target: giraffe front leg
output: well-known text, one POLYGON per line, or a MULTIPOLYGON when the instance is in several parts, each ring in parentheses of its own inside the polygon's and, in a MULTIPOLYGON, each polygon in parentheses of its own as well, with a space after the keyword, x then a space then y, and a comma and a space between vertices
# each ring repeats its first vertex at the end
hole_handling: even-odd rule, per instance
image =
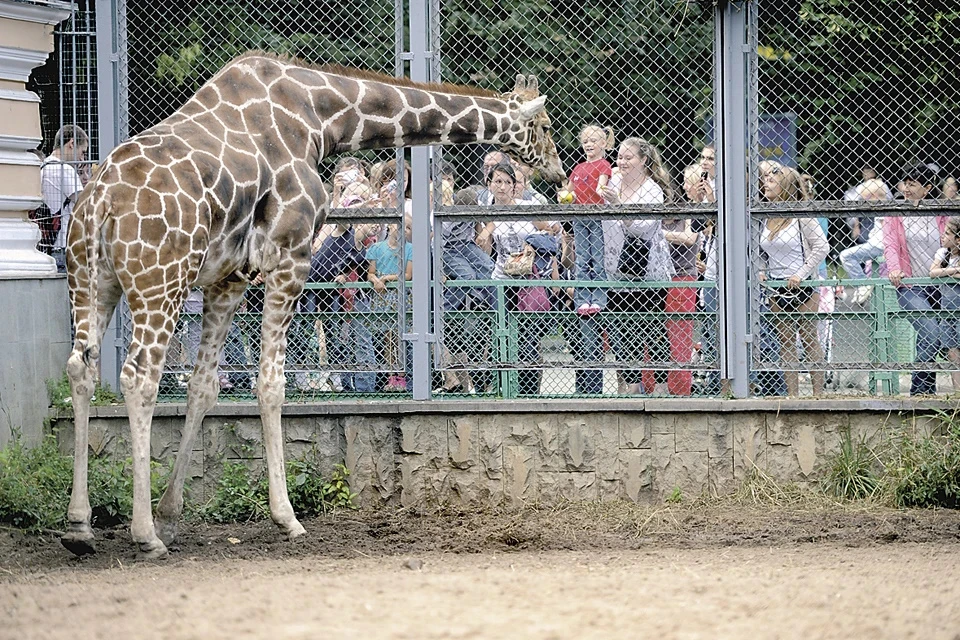
POLYGON ((220 355, 236 310, 242 300, 246 282, 224 282, 207 287, 204 292, 203 326, 197 362, 188 386, 186 419, 176 460, 168 485, 158 504, 154 526, 157 535, 166 546, 170 546, 175 540, 183 507, 183 494, 188 464, 194 441, 205 416, 216 403, 220 389, 218 371, 220 355))

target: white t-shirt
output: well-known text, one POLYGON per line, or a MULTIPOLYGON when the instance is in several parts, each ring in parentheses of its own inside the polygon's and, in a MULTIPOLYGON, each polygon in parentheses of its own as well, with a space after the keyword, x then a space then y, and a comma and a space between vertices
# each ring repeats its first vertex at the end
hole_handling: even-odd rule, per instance
MULTIPOLYGON (((625 235, 640 237, 649 241, 654 240, 662 228, 660 220, 647 218, 636 220, 625 220, 607 219, 602 221, 604 240, 604 268, 609 279, 617 279, 619 259, 625 242, 625 235)), ((623 189, 621 174, 617 173, 611 180, 610 187, 619 191, 622 204, 663 204, 665 199, 664 191, 650 176, 636 189, 631 189, 628 193, 623 189)))
POLYGON ((538 232, 531 221, 502 221, 495 223, 492 236, 494 248, 496 254, 495 265, 492 275, 492 279, 512 279, 503 273, 503 267, 506 260, 511 254, 522 252, 527 237, 538 232))
POLYGON ((51 156, 45 160, 41 170, 41 184, 43 201, 53 214, 61 213, 61 225, 54 244, 54 249, 64 249, 66 245, 66 240, 69 221, 76 195, 81 191, 83 187, 79 174, 73 166, 66 164, 51 156))
POLYGON ((944 248, 939 248, 933 259, 932 264, 939 266, 943 264, 945 258, 947 261, 946 267, 960 267, 960 256, 948 252, 948 249, 944 248))
POLYGON ((803 243, 798 219, 793 219, 787 226, 772 237, 767 224, 763 224, 761 232, 760 247, 765 253, 767 257, 767 276, 771 279, 788 279, 800 271, 805 262, 803 251, 803 243))
POLYGON ((929 268, 937 251, 941 248, 940 231, 936 217, 928 216, 924 217, 912 217, 904 218, 903 223, 907 247, 910 260, 911 272, 915 278, 929 273, 929 268))

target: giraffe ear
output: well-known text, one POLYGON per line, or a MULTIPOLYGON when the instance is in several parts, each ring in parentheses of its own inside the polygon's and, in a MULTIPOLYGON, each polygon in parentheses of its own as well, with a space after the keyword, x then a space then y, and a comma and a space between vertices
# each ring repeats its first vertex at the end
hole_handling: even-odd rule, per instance
POLYGON ((520 113, 519 118, 520 122, 527 122, 534 118, 537 115, 545 110, 545 106, 546 96, 540 96, 524 103, 520 105, 520 113))
POLYGON ((526 91, 526 79, 521 73, 516 76, 515 86, 513 92, 516 93, 521 93, 526 91))
POLYGON ((533 75, 529 75, 527 81, 527 93, 534 97, 539 95, 539 89, 537 77, 533 75))

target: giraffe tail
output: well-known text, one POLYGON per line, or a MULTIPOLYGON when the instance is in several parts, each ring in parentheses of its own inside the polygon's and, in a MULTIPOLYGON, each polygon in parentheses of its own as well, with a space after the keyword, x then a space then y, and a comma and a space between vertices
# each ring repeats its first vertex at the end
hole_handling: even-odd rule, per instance
POLYGON ((85 256, 87 272, 88 305, 91 323, 88 333, 88 339, 86 347, 83 352, 84 363, 89 366, 98 361, 100 353, 99 334, 96 325, 98 307, 99 265, 98 259, 100 250, 101 232, 111 202, 108 192, 95 199, 95 203, 83 219, 85 242, 85 256))

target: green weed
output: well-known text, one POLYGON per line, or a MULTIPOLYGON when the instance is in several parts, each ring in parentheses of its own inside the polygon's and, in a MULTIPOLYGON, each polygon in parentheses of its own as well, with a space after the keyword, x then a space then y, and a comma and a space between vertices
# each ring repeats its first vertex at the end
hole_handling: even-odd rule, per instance
POLYGON ((941 412, 940 417, 943 427, 941 433, 918 437, 908 433, 901 434, 897 439, 887 466, 887 487, 895 505, 899 507, 935 507, 960 508, 960 417, 956 414, 948 414, 941 412))
POLYGON ((879 485, 879 477, 882 472, 882 466, 879 459, 872 449, 868 447, 863 436, 855 444, 848 427, 842 434, 840 451, 829 460, 827 474, 822 483, 822 487, 827 494, 845 500, 861 500, 873 497, 877 492, 879 485))
MULTIPOLYGON (((55 435, 46 436, 37 447, 27 448, 16 432, 13 441, 0 452, 0 522, 32 531, 63 528, 72 487, 73 458, 60 452, 55 435)), ((129 520, 132 514, 132 464, 130 459, 118 460, 111 456, 91 456, 89 463, 88 487, 94 525, 101 527, 113 526, 129 520)), ((162 471, 158 462, 151 464, 151 489, 154 500, 158 500, 168 475, 162 471)))
MULTIPOLYGON (((287 461, 287 481, 289 497, 295 512, 303 517, 323 514, 335 509, 354 509, 356 495, 350 491, 348 482, 349 470, 342 464, 336 465, 329 480, 324 479, 318 456, 314 450, 304 458, 287 461)), ((263 473, 252 474, 242 462, 234 462, 227 460, 213 496, 208 502, 200 507, 197 513, 201 519, 220 523, 259 520, 269 516, 269 497, 267 479, 263 473)))

